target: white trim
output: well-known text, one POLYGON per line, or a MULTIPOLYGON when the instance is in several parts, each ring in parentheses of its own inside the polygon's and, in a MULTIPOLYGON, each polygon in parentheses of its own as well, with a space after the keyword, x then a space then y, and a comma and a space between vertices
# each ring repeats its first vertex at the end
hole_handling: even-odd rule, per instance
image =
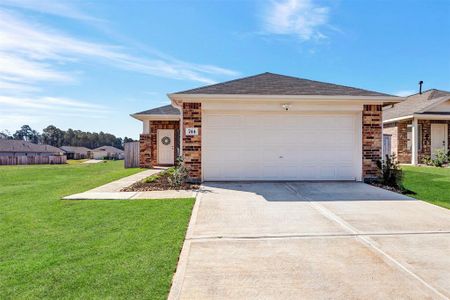
POLYGON ((418 119, 416 118, 414 118, 412 122, 411 142, 411 161, 412 165, 417 165, 418 163, 418 139, 419 135, 418 130, 418 119))
POLYGON ((277 101, 281 100, 306 101, 314 100, 315 101, 340 101, 363 102, 366 104, 390 102, 400 102, 406 99, 404 97, 386 96, 337 96, 315 95, 253 95, 231 94, 179 94, 174 93, 166 95, 173 101, 188 101, 193 102, 214 101, 233 100, 237 101, 254 100, 277 101))
POLYGON ((427 114, 414 114, 414 117, 418 119, 436 120, 450 120, 450 115, 445 115, 427 114))
POLYGON ((383 123, 388 123, 404 120, 411 119, 415 116, 413 115, 406 115, 408 116, 399 117, 386 120, 383 121, 383 123))
POLYGON ((172 100, 171 103, 175 108, 179 109, 180 113, 179 126, 180 130, 179 131, 179 148, 180 146, 179 152, 179 156, 183 157, 183 141, 184 127, 183 114, 183 110, 182 103, 175 101, 172 100))
POLYGON ((161 120, 175 120, 175 121, 180 119, 180 115, 155 115, 147 114, 149 115, 139 114, 131 114, 130 116, 138 120, 142 121, 161 120))

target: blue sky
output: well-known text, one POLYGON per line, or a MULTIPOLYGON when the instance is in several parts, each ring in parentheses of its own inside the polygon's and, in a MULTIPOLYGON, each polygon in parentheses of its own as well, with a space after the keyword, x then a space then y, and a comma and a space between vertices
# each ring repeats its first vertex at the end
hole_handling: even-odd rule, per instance
POLYGON ((141 128, 140 122, 131 118, 128 114, 169 103, 167 93, 255 74, 267 71, 401 95, 416 92, 418 80, 425 80, 424 88, 450 89, 450 2, 445 0, 437 1, 320 1, 316 0, 228 1, 62 1, 0 0, 0 129, 14 130, 22 124, 28 124, 39 130, 50 124, 66 129, 71 128, 92 131, 106 131, 121 136, 137 138, 141 128))

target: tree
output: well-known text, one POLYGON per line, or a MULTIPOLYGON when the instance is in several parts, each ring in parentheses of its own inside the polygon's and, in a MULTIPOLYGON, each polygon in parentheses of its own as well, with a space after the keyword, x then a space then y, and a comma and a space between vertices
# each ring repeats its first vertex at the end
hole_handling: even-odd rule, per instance
POLYGON ((50 125, 43 129, 42 139, 43 138, 43 143, 48 144, 56 147, 60 147, 63 145, 64 137, 64 131, 58 128, 53 125, 50 125))
POLYGON ((17 140, 23 140, 28 141, 34 143, 39 143, 41 139, 40 135, 37 131, 32 129, 29 125, 23 125, 20 130, 18 130, 13 134, 13 138, 17 140))
POLYGON ((11 134, 8 130, 3 130, 5 131, 1 131, 0 134, 0 140, 8 140, 13 139, 12 135, 11 134))

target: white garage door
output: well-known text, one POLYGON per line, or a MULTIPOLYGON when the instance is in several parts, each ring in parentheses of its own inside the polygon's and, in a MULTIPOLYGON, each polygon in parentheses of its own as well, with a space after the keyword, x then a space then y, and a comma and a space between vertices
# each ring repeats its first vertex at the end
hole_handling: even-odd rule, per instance
POLYGON ((360 166, 358 162, 361 158, 357 127, 357 114, 224 114, 205 113, 203 117, 203 131, 202 164, 204 180, 350 180, 354 180, 360 176, 360 166))

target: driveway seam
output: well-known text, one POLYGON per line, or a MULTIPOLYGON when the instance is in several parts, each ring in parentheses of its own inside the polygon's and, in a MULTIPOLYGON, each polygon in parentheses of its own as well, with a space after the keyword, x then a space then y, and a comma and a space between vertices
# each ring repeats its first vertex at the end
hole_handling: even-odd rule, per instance
POLYGON ((303 198, 308 201, 310 205, 325 217, 332 221, 336 222, 338 224, 343 228, 348 231, 356 235, 355 237, 361 242, 370 248, 371 248, 380 254, 395 266, 402 271, 418 281, 441 298, 444 299, 450 299, 447 297, 423 279, 394 258, 378 247, 373 240, 366 236, 358 235, 359 231, 322 205, 312 200, 311 198, 301 195, 293 186, 286 182, 285 185, 293 192, 298 196, 303 198))

